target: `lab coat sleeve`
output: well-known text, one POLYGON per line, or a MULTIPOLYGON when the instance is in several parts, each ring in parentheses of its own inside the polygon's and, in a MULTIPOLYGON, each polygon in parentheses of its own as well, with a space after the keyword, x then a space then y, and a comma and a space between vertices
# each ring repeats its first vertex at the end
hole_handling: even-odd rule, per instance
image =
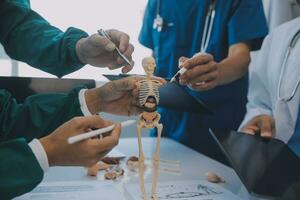
POLYGON ((32 152, 25 139, 20 138, 0 143, 0 180, 0 196, 1 200, 9 200, 15 197, 28 192, 34 188, 42 181, 44 173, 39 164, 36 158, 32 152))
POLYGON ((270 87, 269 83, 266 78, 266 73, 268 65, 268 55, 270 51, 271 38, 270 34, 265 40, 263 44, 262 49, 259 54, 255 61, 251 64, 249 72, 249 88, 248 95, 247 112, 245 117, 240 127, 240 129, 250 121, 250 120, 259 115, 268 115, 272 116, 272 108, 270 94, 268 88, 270 87))
POLYGON ((75 48, 77 41, 82 38, 88 36, 88 34, 81 30, 71 27, 64 32, 53 26, 38 14, 32 10, 30 8, 27 4, 19 0, 3 0, 3 1, 0 7, 0 41, 6 52, 11 58, 25 62, 32 66, 60 77, 64 75, 80 69, 84 64, 81 63, 77 56, 75 48))
POLYGON ((228 24, 228 30, 229 46, 237 43, 246 42, 251 46, 251 50, 256 50, 260 49, 262 43, 264 38, 268 33, 268 28, 266 18, 264 12, 263 5, 261 0, 240 0, 234 1, 233 8, 233 12, 228 24))
POLYGON ((76 116, 82 116, 81 106, 78 97, 78 92, 83 87, 77 87, 69 93, 40 94, 31 96, 26 99, 23 104, 18 104, 9 92, 0 89, 0 141, 5 141, 21 137, 25 138, 28 142, 35 138, 40 138, 54 131, 59 126, 65 122, 76 116))

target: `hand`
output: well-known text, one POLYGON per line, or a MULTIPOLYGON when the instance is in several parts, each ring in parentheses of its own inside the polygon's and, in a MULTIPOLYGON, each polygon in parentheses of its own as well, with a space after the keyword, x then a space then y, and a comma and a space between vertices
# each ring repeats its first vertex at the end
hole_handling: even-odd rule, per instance
POLYGON ((276 130, 275 129, 275 121, 272 116, 266 115, 260 115, 256 117, 255 117, 247 124, 241 129, 242 132, 253 135, 259 134, 262 137, 267 138, 271 138, 275 137, 276 130))
MULTIPOLYGON (((99 88, 91 89, 86 91, 85 96, 88 108, 91 113, 95 114, 99 112, 105 112, 118 115, 122 115, 127 116, 136 115, 140 114, 143 110, 139 104, 139 94, 137 86, 138 82, 146 77, 138 76, 134 76, 114 81, 109 82, 99 88)), ((154 77, 156 78, 153 79, 157 80, 163 84, 167 82, 163 79, 154 77)))
POLYGON ((215 88, 218 84, 219 70, 216 62, 214 62, 213 56, 209 54, 199 54, 189 59, 182 56, 178 62, 183 63, 179 66, 186 68, 187 70, 184 74, 179 77, 179 80, 180 84, 189 86, 192 89, 198 91, 204 91, 209 90, 215 88))
POLYGON ((112 42, 106 38, 98 34, 94 34, 86 38, 83 38, 78 41, 76 45, 76 52, 81 62, 85 64, 89 64, 93 66, 100 67, 107 67, 112 70, 118 68, 123 67, 122 72, 125 73, 129 72, 134 64, 132 60, 132 54, 134 50, 133 45, 129 43, 129 36, 126 34, 117 30, 112 29, 105 32, 112 38, 112 42), (132 62, 131 66, 126 64, 122 58, 115 52, 116 44, 121 52, 132 62))
POLYGON ((80 142, 73 144, 68 144, 68 138, 91 130, 92 129, 97 129, 105 127, 111 125, 112 123, 108 121, 102 120, 99 116, 95 115, 90 117, 76 117, 62 125, 49 135, 45 137, 40 139, 41 143, 45 149, 49 162, 49 166, 91 166, 95 164, 105 156, 111 149, 117 145, 120 135, 121 130, 121 126, 117 124, 111 134, 107 136, 100 140, 98 139, 90 139, 80 142))

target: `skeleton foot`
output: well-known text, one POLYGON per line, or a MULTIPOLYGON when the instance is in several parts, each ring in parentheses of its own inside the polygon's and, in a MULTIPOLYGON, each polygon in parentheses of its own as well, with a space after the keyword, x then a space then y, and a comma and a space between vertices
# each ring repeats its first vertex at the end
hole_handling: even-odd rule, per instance
POLYGON ((152 200, 159 200, 158 196, 156 195, 158 194, 152 194, 152 200))
POLYGON ((148 198, 146 194, 142 195, 143 200, 148 200, 148 198))

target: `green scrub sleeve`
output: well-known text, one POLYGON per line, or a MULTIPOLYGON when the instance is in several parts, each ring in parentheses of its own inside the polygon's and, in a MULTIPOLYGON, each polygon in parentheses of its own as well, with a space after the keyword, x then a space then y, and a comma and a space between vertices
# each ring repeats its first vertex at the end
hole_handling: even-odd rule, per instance
POLYGON ((6 52, 11 58, 25 62, 32 66, 60 77, 75 71, 84 66, 80 61, 77 56, 75 48, 78 40, 88 36, 87 33, 79 29, 71 27, 64 32, 53 26, 42 17, 31 9, 28 5, 19 0, 3 0, 0 7, 0 41, 6 52))
POLYGON ((40 138, 51 133, 58 127, 75 116, 81 116, 83 115, 79 101, 78 94, 83 87, 79 86, 71 91, 70 93, 58 93, 40 94, 31 96, 26 99, 23 104, 18 104, 9 92, 5 90, 0 90, 0 142, 9 140, 21 137, 25 138, 27 142, 31 141, 34 138, 40 138))
POLYGON ((15 197, 28 192, 34 188, 42 181, 44 173, 39 164, 33 153, 27 143, 25 139, 16 139, 0 143, 0 198, 2 200, 9 200, 15 197))

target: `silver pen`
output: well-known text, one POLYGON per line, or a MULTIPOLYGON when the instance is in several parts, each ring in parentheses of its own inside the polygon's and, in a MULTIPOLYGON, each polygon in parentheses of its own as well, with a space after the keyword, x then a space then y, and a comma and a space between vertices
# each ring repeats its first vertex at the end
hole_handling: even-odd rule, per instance
MULTIPOLYGON (((132 66, 132 64, 124 54, 123 55, 117 46, 115 49, 115 50, 120 57, 127 63, 125 64, 132 66)), ((105 30, 101 29, 97 31, 99 35, 104 37, 111 41, 112 42, 113 42, 111 38, 106 32, 105 30)))
MULTIPOLYGON (((177 81, 180 76, 184 74, 187 70, 187 69, 183 67, 171 78, 170 82, 174 82, 177 81)), ((200 55, 204 55, 207 53, 201 52, 197 53, 192 57, 194 57, 200 55)), ((183 63, 179 63, 179 67, 181 64, 183 63)))
POLYGON ((172 78, 170 81, 170 82, 174 82, 177 81, 177 80, 179 77, 180 76, 186 72, 188 70, 186 68, 182 67, 172 78))

